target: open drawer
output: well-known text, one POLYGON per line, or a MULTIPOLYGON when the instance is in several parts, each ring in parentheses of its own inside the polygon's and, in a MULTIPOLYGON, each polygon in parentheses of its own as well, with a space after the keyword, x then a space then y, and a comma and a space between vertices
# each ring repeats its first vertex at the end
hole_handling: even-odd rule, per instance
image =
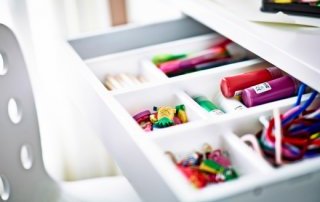
POLYGON ((252 0, 245 0, 241 1, 235 0, 172 0, 171 2, 182 12, 202 24, 229 38, 269 62, 294 76, 314 88, 319 89, 318 79, 320 76, 320 70, 319 66, 320 60, 317 56, 317 51, 316 47, 320 46, 319 33, 320 19, 317 18, 288 15, 281 13, 276 14, 264 13, 260 10, 262 6, 262 1, 252 0))
MULTIPOLYGON (((177 20, 139 27, 118 30, 105 34, 70 40, 70 46, 66 47, 69 57, 73 57, 75 66, 69 68, 74 77, 68 86, 70 97, 86 119, 93 127, 107 148, 119 165, 122 171, 142 198, 146 201, 279 201, 289 200, 294 201, 316 201, 320 196, 315 187, 320 181, 320 158, 309 159, 276 169, 252 151, 239 138, 245 134, 257 132, 261 127, 258 120, 261 115, 270 116, 273 109, 285 110, 295 102, 296 98, 289 98, 246 109, 239 112, 225 113, 218 118, 211 115, 200 107, 192 98, 194 94, 199 93, 208 97, 215 102, 219 102, 215 95, 219 93, 219 81, 226 76, 269 67, 269 64, 257 58, 251 59, 170 78, 161 72, 150 60, 152 55, 167 50, 197 51, 205 48, 207 43, 216 41, 220 36, 206 27, 189 18, 185 18, 177 20), (166 151, 182 155, 197 149, 207 142, 213 147, 228 151, 230 160, 239 175, 238 179, 225 183, 209 185, 201 189, 194 188, 165 154, 166 151), (132 117, 142 110, 164 105, 176 106, 184 104, 189 119, 187 123, 145 133, 132 117), (149 81, 141 84, 114 90, 107 90, 103 84, 105 75, 122 73, 126 72, 143 75, 149 81)), ((307 95, 302 100, 306 100, 307 95)))

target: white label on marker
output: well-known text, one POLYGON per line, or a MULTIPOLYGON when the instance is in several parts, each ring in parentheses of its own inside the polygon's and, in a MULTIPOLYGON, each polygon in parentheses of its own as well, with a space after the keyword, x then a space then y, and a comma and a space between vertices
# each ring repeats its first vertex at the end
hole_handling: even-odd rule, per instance
POLYGON ((270 85, 266 82, 259 84, 252 87, 258 95, 259 94, 272 90, 270 89, 272 89, 270 85))

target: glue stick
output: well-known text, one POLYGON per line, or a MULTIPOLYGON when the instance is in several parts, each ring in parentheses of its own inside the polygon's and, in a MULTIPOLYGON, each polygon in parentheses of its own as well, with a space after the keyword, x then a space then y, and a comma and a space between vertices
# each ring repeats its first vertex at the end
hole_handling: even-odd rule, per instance
POLYGON ((248 107, 250 107, 258 105, 277 100, 285 98, 292 96, 296 93, 298 84, 298 81, 293 78, 289 76, 283 76, 283 77, 267 82, 262 83, 243 90, 242 95, 242 99, 244 104, 248 107))
POLYGON ((221 115, 225 113, 223 112, 214 104, 207 98, 204 96, 193 96, 192 98, 204 109, 210 113, 216 115, 221 115))

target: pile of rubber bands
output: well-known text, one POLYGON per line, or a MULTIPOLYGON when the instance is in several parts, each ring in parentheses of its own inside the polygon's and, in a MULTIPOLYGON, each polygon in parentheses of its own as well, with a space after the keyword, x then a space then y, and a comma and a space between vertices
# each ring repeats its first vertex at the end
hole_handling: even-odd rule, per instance
POLYGON ((264 125, 264 129, 258 133, 255 137, 248 135, 243 136, 242 140, 249 143, 253 148, 256 151, 267 159, 272 165, 277 166, 304 159, 320 156, 320 108, 319 99, 316 99, 318 92, 314 91, 311 93, 309 98, 303 103, 301 101, 302 96, 306 88, 306 84, 301 84, 299 87, 297 100, 294 106, 281 115, 278 110, 274 110, 273 113, 274 117, 268 121, 266 117, 260 117, 260 122, 264 125))

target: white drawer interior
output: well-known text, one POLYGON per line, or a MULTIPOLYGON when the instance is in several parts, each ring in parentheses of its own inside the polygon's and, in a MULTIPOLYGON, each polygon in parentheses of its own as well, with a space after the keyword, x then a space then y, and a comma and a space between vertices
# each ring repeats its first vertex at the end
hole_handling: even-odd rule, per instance
MULTIPOLYGON (((116 53, 89 59, 85 62, 96 78, 95 84, 100 93, 108 95, 114 104, 116 114, 117 108, 126 121, 121 123, 123 128, 128 128, 128 137, 139 149, 140 154, 146 157, 147 161, 141 162, 141 170, 135 170, 139 173, 130 173, 126 176, 130 179, 131 175, 143 175, 144 171, 143 166, 152 167, 154 172, 161 177, 178 200, 189 201, 201 201, 225 199, 243 193, 248 192, 251 196, 257 188, 267 187, 271 184, 277 184, 281 187, 281 182, 285 181, 303 174, 314 173, 319 170, 316 166, 320 162, 319 158, 309 159, 276 169, 271 166, 268 162, 253 152, 239 137, 245 134, 256 134, 262 127, 258 120, 260 116, 271 116, 273 109, 287 110, 295 101, 295 97, 285 99, 246 109, 240 112, 227 113, 218 117, 211 116, 192 99, 193 95, 204 95, 219 106, 218 95, 220 91, 219 85, 222 78, 226 76, 272 66, 258 59, 253 59, 170 78, 160 71, 150 60, 154 54, 170 51, 172 53, 200 51, 211 45, 221 37, 217 34, 207 34, 203 35, 175 41, 116 53), (234 167, 240 175, 239 179, 226 183, 210 185, 202 189, 194 189, 191 185, 164 153, 170 151, 181 156, 201 148, 204 143, 208 143, 215 148, 221 148, 229 152, 231 161, 234 167), (151 111, 154 106, 168 105, 175 106, 184 103, 189 120, 188 123, 147 133, 140 129, 132 116, 139 112, 147 109, 151 111), (102 84, 106 75, 112 75, 124 72, 144 75, 149 82, 112 91, 106 90, 102 84)), ((117 135, 117 129, 113 128, 107 136, 117 135)), ((133 183, 141 187, 145 180, 133 183)), ((101 107, 112 107, 112 103, 103 105, 101 107)), ((309 95, 304 95, 303 100, 307 99, 309 95)), ((127 166, 134 165, 127 161, 127 166)))

